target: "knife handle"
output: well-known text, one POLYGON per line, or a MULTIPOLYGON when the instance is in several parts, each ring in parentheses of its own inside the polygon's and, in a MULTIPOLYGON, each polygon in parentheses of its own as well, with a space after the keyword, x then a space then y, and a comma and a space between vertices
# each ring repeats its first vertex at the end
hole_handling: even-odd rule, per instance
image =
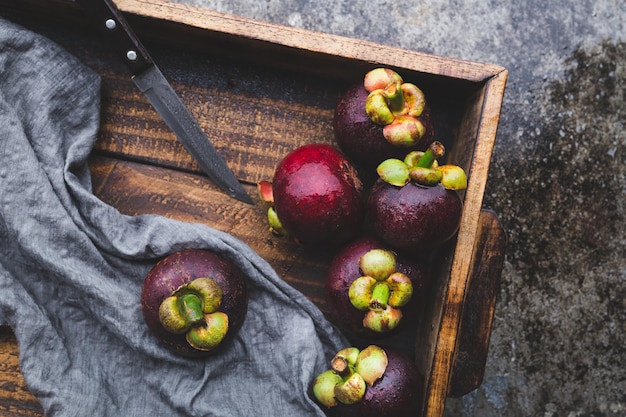
POLYGON ((92 18, 109 43, 134 75, 139 74, 153 64, 153 60, 148 53, 124 18, 122 14, 112 0, 75 0, 76 3, 80 5, 84 12, 92 18))

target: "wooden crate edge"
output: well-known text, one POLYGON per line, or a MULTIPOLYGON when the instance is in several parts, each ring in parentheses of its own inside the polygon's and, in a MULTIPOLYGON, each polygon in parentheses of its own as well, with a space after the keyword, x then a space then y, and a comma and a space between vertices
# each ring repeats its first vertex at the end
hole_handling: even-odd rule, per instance
POLYGON ((370 63, 377 65, 385 65, 474 82, 482 82, 505 70, 500 65, 485 64, 457 58, 444 57, 342 36, 329 34, 272 23, 231 15, 193 6, 161 0, 114 0, 118 7, 124 12, 155 19, 166 20, 197 28, 275 44, 296 49, 370 63))
POLYGON ((508 73, 507 69, 502 69, 487 82, 475 151, 466 196, 464 213, 462 218, 453 259, 451 275, 438 334, 429 383, 426 388, 425 417, 443 417, 446 397, 448 393, 453 363, 457 346, 459 329, 461 324, 463 308, 470 274, 472 270, 473 253, 475 252, 476 234, 478 230, 480 213, 492 152, 495 142, 498 124, 508 73))

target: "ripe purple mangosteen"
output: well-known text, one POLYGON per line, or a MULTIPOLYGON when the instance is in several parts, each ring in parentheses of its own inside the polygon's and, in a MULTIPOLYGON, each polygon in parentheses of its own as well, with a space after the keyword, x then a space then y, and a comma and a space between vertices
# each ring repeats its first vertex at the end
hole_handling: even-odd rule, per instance
POLYGON ((377 169, 380 178, 373 186, 368 199, 367 221, 376 235, 391 247, 401 251, 416 253, 433 250, 452 238, 458 232, 463 206, 462 200, 456 191, 467 187, 466 173, 459 167, 454 165, 438 165, 436 159, 444 154, 445 150, 442 144, 434 141, 425 152, 414 151, 408 154, 404 160, 389 159, 381 163, 377 169))
POLYGON ((154 335, 169 349, 183 356, 190 357, 204 357, 215 353, 227 346, 240 329, 247 315, 248 294, 244 278, 241 272, 234 264, 217 254, 208 250, 190 249, 173 253, 159 261, 150 271, 145 279, 142 287, 141 302, 145 322, 154 335))
POLYGON ((314 398, 323 408, 327 415, 334 417, 410 417, 418 415, 420 403, 420 383, 416 366, 405 354, 388 347, 383 348, 375 345, 371 345, 362 350, 355 347, 351 347, 340 350, 331 361, 331 369, 322 373, 314 380, 312 389, 314 398))
POLYGON ((388 249, 386 245, 376 238, 370 237, 360 237, 344 247, 333 257, 326 274, 325 289, 330 318, 345 332, 349 335, 368 339, 379 338, 392 334, 416 321, 427 290, 427 260, 410 259, 396 254, 388 249))
POLYGON ((268 217, 270 229, 274 234, 290 236, 297 242, 305 246, 326 247, 336 247, 353 238, 361 229, 365 211, 365 197, 363 184, 356 169, 338 150, 327 144, 310 144, 299 147, 287 155, 277 166, 272 182, 263 181, 258 184, 259 194, 262 200, 269 204, 268 217))
POLYGON ((385 159, 401 157, 411 150, 424 150, 434 140, 434 125, 431 111, 421 90, 414 84, 404 82, 398 73, 386 68, 377 68, 367 73, 364 78, 364 82, 350 87, 339 100, 335 112, 333 123, 335 138, 341 150, 358 165, 367 170, 372 169, 385 159))

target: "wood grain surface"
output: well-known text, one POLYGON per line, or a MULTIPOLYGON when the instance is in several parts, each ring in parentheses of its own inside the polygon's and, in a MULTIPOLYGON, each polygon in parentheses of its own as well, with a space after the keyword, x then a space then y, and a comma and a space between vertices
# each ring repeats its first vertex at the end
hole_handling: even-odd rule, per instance
POLYGON ((41 406, 37 400, 30 392, 20 371, 19 362, 19 353, 17 343, 14 335, 10 328, 5 326, 0 326, 0 417, 27 416, 38 417, 43 416, 43 411, 41 406))
MULTIPOLYGON (((414 355, 423 383, 423 406, 415 415, 442 417, 447 395, 474 389, 481 380, 495 302, 494 289, 497 285, 504 246, 501 229, 493 214, 482 211, 482 202, 508 71, 497 66, 435 56, 241 18, 160 0, 120 0, 116 1, 166 77, 256 203, 250 206, 226 196, 207 178, 147 101, 135 88, 125 67, 110 53, 76 6, 69 0, 0 0, 0 14, 53 39, 101 76, 101 127, 90 163, 94 194, 126 215, 156 214, 184 221, 207 225, 240 238, 271 264, 283 279, 304 293, 325 312, 323 281, 332 253, 306 250, 286 239, 277 238, 269 233, 265 217, 266 208, 256 196, 256 182, 271 179, 276 165, 290 151, 305 143, 333 143, 332 118, 336 102, 350 84, 360 81, 365 71, 376 66, 390 66, 423 89, 435 116, 437 137, 449 150, 444 161, 462 166, 469 175, 469 187, 463 194, 464 208, 459 235, 436 254, 432 274, 435 283, 416 332, 417 337, 406 346, 414 355), (473 365, 459 363, 466 355, 475 356, 473 365), (468 340, 480 349, 468 350, 468 340)), ((41 415, 41 407, 29 393, 19 372, 18 347, 12 333, 3 327, 0 342, 0 416, 41 415)))
POLYGON ((507 236, 496 214, 489 210, 482 210, 480 217, 478 239, 478 243, 475 248, 473 268, 464 303, 455 356, 450 378, 448 395, 452 397, 460 397, 472 391, 481 385, 487 360, 492 325, 500 283, 500 279, 505 258, 504 249, 507 243, 507 236))

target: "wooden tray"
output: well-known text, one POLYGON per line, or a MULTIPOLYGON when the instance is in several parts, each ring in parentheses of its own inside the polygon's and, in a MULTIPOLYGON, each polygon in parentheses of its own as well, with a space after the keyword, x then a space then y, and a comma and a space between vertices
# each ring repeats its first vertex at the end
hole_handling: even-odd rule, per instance
MULTIPOLYGON (((331 254, 305 250, 287 240, 271 236, 266 228, 265 207, 256 196, 256 182, 272 178, 275 166, 290 150, 307 143, 333 143, 331 120, 337 100, 349 85, 360 80, 366 71, 377 66, 391 67, 424 90, 436 118, 438 137, 448 149, 447 161, 462 166, 469 175, 460 229, 456 240, 441 250, 429 304, 425 307, 421 323, 405 347, 413 353, 423 381, 423 407, 415 415, 442 417, 447 395, 463 395, 480 385, 484 369, 498 284, 504 257, 505 235, 495 214, 481 208, 508 73, 503 67, 440 57, 377 44, 266 23, 159 0, 117 0, 117 4, 195 117, 255 200, 253 207, 233 200, 218 190, 206 177, 132 83, 124 66, 110 53, 95 30, 88 25, 81 12, 70 0, 0 0, 0 15, 52 38, 102 76, 102 107, 100 136, 90 162, 95 194, 127 215, 154 213, 186 221, 204 223, 242 239, 269 262, 283 279, 300 290, 325 311, 323 280, 331 254)), ((16 341, 5 327, 0 332, 0 410, 21 415, 41 415, 41 409, 26 388, 19 372, 16 341)))

